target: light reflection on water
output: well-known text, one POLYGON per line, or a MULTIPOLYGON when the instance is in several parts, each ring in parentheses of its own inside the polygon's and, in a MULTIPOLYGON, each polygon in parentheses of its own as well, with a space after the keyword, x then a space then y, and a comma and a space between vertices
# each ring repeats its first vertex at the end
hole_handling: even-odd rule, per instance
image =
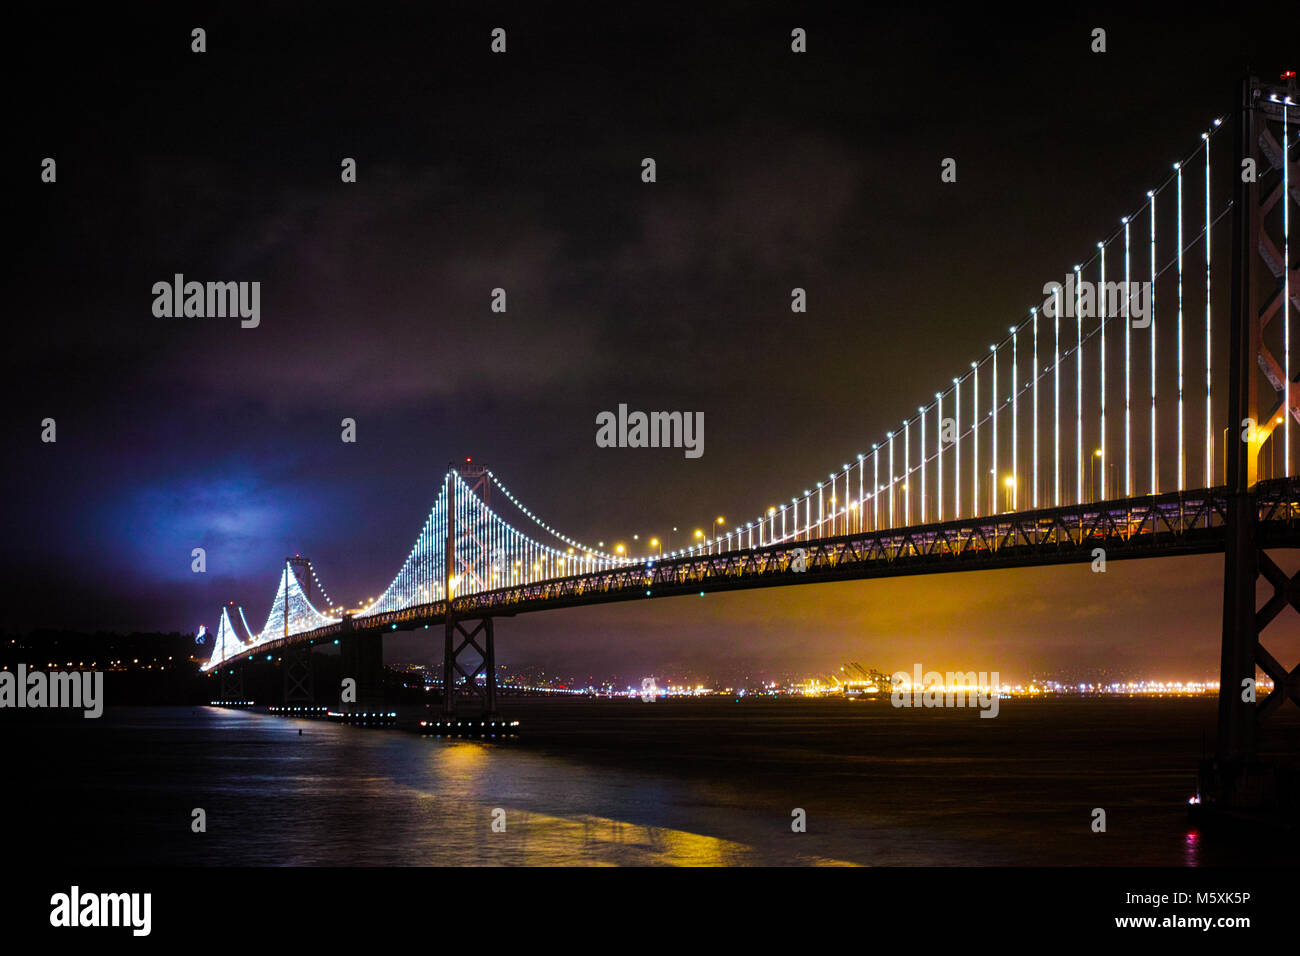
MULTIPOLYGON (((813 846, 764 846, 671 825, 692 813, 708 825, 715 814, 736 817, 723 827, 738 832, 753 824, 733 807, 703 805, 694 786, 640 769, 621 779, 604 770, 495 743, 436 739, 395 732, 381 732, 303 721, 304 737, 296 737, 299 723, 245 712, 215 712, 202 715, 229 744, 215 762, 223 768, 221 786, 209 788, 217 800, 257 808, 258 847, 236 836, 218 834, 219 822, 208 816, 212 849, 223 863, 314 865, 347 864, 478 865, 653 865, 686 866, 846 863, 809 852, 813 846), (301 754, 272 753, 266 745, 269 738, 281 738, 291 751, 298 742, 301 754), (505 832, 492 830, 496 810, 504 811, 505 832), (300 803, 313 807, 309 814, 294 811, 300 803)), ((783 838, 789 827, 779 820, 752 835, 783 838)))
MULTIPOLYGON (((1176 811, 1193 760, 1167 746, 1188 736, 1186 722, 1209 715, 1179 707, 1132 703, 1129 708, 1020 711, 1008 706, 997 722, 853 707, 844 718, 800 711, 670 710, 608 710, 583 724, 584 739, 560 733, 512 743, 453 740, 209 708, 110 709, 102 720, 4 729, 7 746, 46 769, 25 796, 50 821, 83 818, 93 829, 67 838, 70 858, 123 864, 254 865, 761 865, 1198 864, 1222 862, 1176 811), (1088 826, 1093 806, 1108 806, 1109 833, 1095 835, 1088 826), (191 834, 189 812, 198 806, 207 812, 208 832, 191 834), (807 833, 790 832, 792 807, 807 809, 807 833), (497 809, 505 813, 505 833, 491 829, 497 809)), ((36 827, 46 839, 60 839, 61 826, 36 827)))

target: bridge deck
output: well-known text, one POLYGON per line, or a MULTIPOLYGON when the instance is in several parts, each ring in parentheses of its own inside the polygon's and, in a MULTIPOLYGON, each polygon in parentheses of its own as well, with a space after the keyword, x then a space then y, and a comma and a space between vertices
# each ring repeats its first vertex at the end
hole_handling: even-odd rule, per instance
MULTIPOLYGON (((787 541, 763 547, 669 559, 497 589, 454 598, 452 612, 459 619, 504 616, 556 608, 714 592, 905 575, 1091 562, 1096 548, 1103 548, 1107 561, 1224 551, 1227 490, 1218 487, 1156 496, 1051 508, 808 540, 787 541)), ((412 630, 446 623, 446 602, 438 601, 343 621, 259 644, 227 659, 234 663, 255 654, 306 644, 332 641, 341 635, 412 630)), ((1267 548, 1300 547, 1300 478, 1261 482, 1256 488, 1260 544, 1267 548)))

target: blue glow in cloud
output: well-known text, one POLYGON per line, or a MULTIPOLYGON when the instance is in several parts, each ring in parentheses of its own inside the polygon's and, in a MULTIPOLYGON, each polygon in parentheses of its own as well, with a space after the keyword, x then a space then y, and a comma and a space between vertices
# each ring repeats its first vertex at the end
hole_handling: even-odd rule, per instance
POLYGON ((113 510, 109 523, 117 558, 131 564, 137 576, 165 580, 191 577, 191 550, 197 547, 205 548, 208 574, 221 577, 243 577, 264 574, 278 566, 293 535, 290 529, 299 524, 301 497, 295 489, 271 485, 251 475, 227 475, 175 478, 155 482, 131 494, 113 510))

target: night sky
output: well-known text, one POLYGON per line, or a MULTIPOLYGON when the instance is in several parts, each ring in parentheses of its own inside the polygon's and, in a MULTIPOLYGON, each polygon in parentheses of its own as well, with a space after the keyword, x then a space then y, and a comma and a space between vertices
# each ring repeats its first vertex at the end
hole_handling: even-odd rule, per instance
MULTIPOLYGON (((1265 75, 1296 66, 1300 29, 1294 7, 1226 11, 1220 20, 1097 12, 1001 21, 992 13, 854 12, 859 6, 711 4, 712 9, 419 4, 406 11, 264 3, 233 11, 134 8, 93 15, 49 13, 10 34, 6 220, 15 243, 5 281, 3 606, 0 626, 193 631, 232 599, 262 622, 285 554, 309 554, 336 601, 378 595, 401 563, 453 458, 485 462, 546 521, 585 542, 661 538, 675 546, 719 514, 740 523, 849 461, 970 362, 1113 224, 1230 101, 1245 65, 1265 75), (618 407, 704 411, 706 453, 596 448, 594 416, 618 407), (242 330, 236 318, 155 318, 151 286, 178 273, 197 280, 261 281, 261 326, 242 330), (940 183, 939 161, 958 158, 958 183, 940 183), (1092 27, 1108 29, 1108 53, 1089 52, 1092 27), (792 287, 808 289, 808 314, 790 312, 792 287), (40 183, 40 159, 57 159, 58 183, 40 183), (807 29, 808 54, 790 53, 792 28, 807 29), (492 55, 489 32, 505 27, 509 52, 492 55), (194 26, 206 28, 208 53, 189 51, 194 26), (194 546, 207 549, 208 573, 190 572, 194 546), (357 159, 358 182, 340 182, 342 158, 357 159), (358 442, 340 442, 342 418, 356 418, 358 442), (57 444, 40 442, 43 418, 57 420, 57 444), (493 287, 508 293, 506 314, 489 310, 493 287), (658 182, 640 181, 645 156, 656 158, 658 182)), ((1216 674, 1222 558, 1113 563, 1105 576, 1081 566, 774 589, 527 615, 498 625, 498 661, 595 675, 681 668, 827 670, 848 659, 889 669, 925 666, 1000 670, 1005 677, 1066 668, 1185 678, 1216 674)), ((436 659, 441 643, 390 639, 388 659, 436 659)))

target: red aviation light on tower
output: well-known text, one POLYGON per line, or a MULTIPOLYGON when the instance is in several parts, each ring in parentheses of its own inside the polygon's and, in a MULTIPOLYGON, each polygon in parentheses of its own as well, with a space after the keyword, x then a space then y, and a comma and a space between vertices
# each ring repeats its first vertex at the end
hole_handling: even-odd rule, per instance
POLYGON ((1288 70, 1281 73, 1279 78, 1284 80, 1288 79, 1292 79, 1296 77, 1296 71, 1292 70, 1288 70))

